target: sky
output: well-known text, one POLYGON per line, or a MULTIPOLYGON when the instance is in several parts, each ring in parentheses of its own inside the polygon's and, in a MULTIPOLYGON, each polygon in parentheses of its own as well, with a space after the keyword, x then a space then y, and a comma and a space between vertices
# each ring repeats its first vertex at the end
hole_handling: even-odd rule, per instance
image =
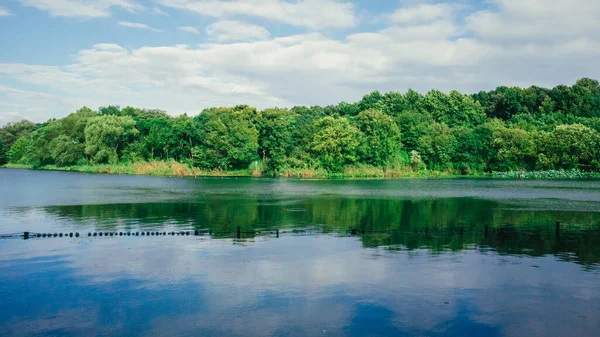
POLYGON ((583 76, 600 79, 600 0, 473 0, 449 1, 373 0, 0 0, 0 125, 25 118, 37 122, 64 116, 83 106, 95 109, 101 106, 114 105, 166 110, 173 115, 184 113, 194 115, 207 107, 247 104, 261 108, 337 104, 341 101, 354 102, 373 90, 406 92, 409 88, 425 93, 434 88, 444 91, 457 90, 467 93, 489 90, 501 85, 526 87, 532 85, 550 87, 561 84, 570 85, 583 76))

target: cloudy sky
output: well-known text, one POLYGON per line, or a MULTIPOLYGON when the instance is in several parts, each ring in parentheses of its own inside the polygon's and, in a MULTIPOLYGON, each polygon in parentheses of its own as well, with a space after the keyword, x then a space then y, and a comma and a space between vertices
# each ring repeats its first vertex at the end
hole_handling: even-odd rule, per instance
POLYGON ((94 108, 109 104, 164 109, 175 115, 185 112, 195 114, 205 107, 246 103, 257 107, 335 104, 342 100, 353 102, 372 90, 405 92, 409 87, 424 92, 434 88, 472 92, 491 89, 499 85, 544 85, 571 84, 580 77, 600 78, 600 0, 472 0, 450 1, 376 0, 59 0, 0 0, 0 124, 23 118, 40 121, 63 116, 84 105, 94 108))

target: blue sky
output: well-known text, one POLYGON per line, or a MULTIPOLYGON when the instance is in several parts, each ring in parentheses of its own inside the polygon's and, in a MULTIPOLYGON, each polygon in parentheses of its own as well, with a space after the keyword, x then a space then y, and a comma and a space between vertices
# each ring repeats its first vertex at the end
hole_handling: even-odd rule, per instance
POLYGON ((374 0, 368 1, 318 0, 0 0, 0 124, 24 118, 38 121, 64 116, 84 105, 94 108, 109 104, 164 109, 175 115, 185 112, 195 114, 207 106, 247 103, 258 107, 327 104, 358 100, 364 94, 373 90, 405 92, 409 87, 424 92, 434 88, 472 92, 491 89, 499 85, 544 85, 570 84, 580 77, 600 78, 600 1, 592 0, 518 0, 458 1, 374 0))

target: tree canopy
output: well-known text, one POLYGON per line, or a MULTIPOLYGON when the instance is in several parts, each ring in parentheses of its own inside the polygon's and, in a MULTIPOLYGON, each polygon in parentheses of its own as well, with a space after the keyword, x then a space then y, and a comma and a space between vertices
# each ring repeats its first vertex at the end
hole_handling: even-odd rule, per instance
POLYGON ((6 124, 0 130, 0 165, 8 162, 38 166, 50 165, 63 166, 160 160, 175 160, 201 169, 220 170, 241 170, 260 163, 268 174, 279 175, 287 170, 302 169, 319 169, 337 173, 358 165, 379 168, 402 166, 414 170, 450 171, 465 174, 476 172, 529 170, 572 169, 600 172, 600 84, 596 79, 582 78, 571 86, 561 85, 550 89, 534 86, 526 88, 500 86, 493 90, 470 95, 454 91, 447 93, 434 89, 424 94, 415 91, 381 93, 377 91, 371 92, 355 103, 342 102, 336 105, 305 107, 257 109, 246 105, 205 109, 193 117, 186 115, 172 117, 164 111, 114 106, 100 107, 97 111, 84 107, 64 117, 37 124, 27 121, 6 124))

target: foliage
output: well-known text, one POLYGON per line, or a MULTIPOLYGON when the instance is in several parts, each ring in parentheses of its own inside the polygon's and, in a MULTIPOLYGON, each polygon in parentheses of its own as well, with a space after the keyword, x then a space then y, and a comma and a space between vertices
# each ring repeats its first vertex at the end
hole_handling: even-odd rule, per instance
POLYGON ((6 164, 10 160, 8 156, 8 152, 12 146, 14 142, 20 138, 28 136, 32 132, 37 128, 37 125, 27 120, 23 120, 23 121, 11 123, 6 124, 4 127, 0 128, 0 165, 6 164))
POLYGON ((538 167, 542 169, 547 169, 555 167, 566 169, 572 168, 590 171, 596 171, 600 170, 600 132, 580 124, 574 124, 572 125, 560 125, 552 132, 544 132, 539 136, 537 145, 538 151, 538 167))
POLYGON ((457 142, 449 127, 444 123, 433 123, 428 129, 424 135, 419 140, 419 152, 430 169, 441 170, 446 170, 452 168, 452 157, 455 152, 457 146, 457 142))
POLYGON ((369 165, 380 167, 385 166, 392 157, 399 152, 402 146, 400 132, 399 128, 391 117, 378 110, 371 109, 363 111, 357 116, 356 121, 357 127, 362 133, 359 139, 360 143, 358 151, 360 155, 360 161, 369 165))
POLYGON ((14 142, 10 148, 7 153, 8 161, 12 163, 21 164, 29 164, 31 160, 30 159, 30 155, 33 150, 33 146, 32 142, 29 138, 23 137, 18 139, 14 142))
POLYGON ((129 116, 122 117, 109 114, 104 115, 92 118, 88 122, 85 128, 85 152, 90 158, 92 163, 117 163, 124 149, 133 139, 139 133, 135 126, 136 122, 129 116))
POLYGON ((252 117, 252 110, 237 107, 232 109, 228 108, 210 109, 204 111, 196 117, 198 125, 200 144, 192 148, 192 157, 195 166, 207 169, 215 169, 224 170, 246 168, 253 161, 258 159, 258 131, 250 121, 252 117))
MULTIPOLYGON (((40 124, 24 121, 7 124, 0 128, 0 164, 21 165, 67 169, 94 167, 94 170, 127 173, 188 175, 197 173, 227 175, 233 174, 302 177, 352 176, 357 177, 489 175, 499 176, 503 172, 519 172, 516 177, 531 171, 556 172, 580 172, 584 175, 600 172, 600 83, 584 77, 571 86, 561 85, 550 89, 533 86, 526 88, 500 86, 493 90, 469 95, 454 91, 431 90, 424 95, 410 88, 406 93, 373 91, 358 101, 326 106, 301 106, 260 110, 246 105, 206 109, 194 117, 186 115, 171 117, 164 111, 105 105, 97 111, 84 107, 60 119, 52 119, 40 124)), ((536 177, 561 177, 562 173, 532 174, 536 177)), ((579 176, 574 173, 565 176, 579 176)))
POLYGON ((311 143, 312 151, 320 158, 321 164, 325 169, 338 172, 342 170, 346 165, 353 164, 357 159, 357 149, 361 135, 360 131, 354 126, 350 124, 349 120, 345 118, 336 118, 328 116, 318 120, 315 123, 316 130, 311 143))
POLYGON ((65 166, 74 165, 84 159, 84 145, 80 143, 66 135, 60 135, 51 141, 51 155, 54 162, 57 166, 65 166))

